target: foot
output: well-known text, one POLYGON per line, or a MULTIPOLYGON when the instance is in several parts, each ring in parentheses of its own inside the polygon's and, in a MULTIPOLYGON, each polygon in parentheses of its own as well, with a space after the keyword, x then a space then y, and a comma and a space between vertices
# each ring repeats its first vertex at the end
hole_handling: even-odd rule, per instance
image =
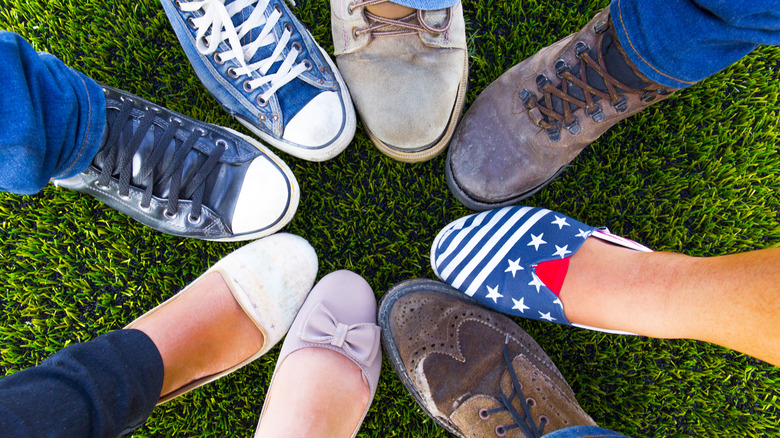
POLYGON ((285 340, 264 405, 256 434, 257 437, 279 437, 291 435, 313 437, 355 437, 370 405, 377 388, 382 359, 379 343, 379 329, 376 325, 376 302, 370 286, 358 275, 348 271, 337 271, 326 276, 315 286, 295 320, 288 336, 285 340))
POLYGON ((510 319, 475 304, 447 285, 431 280, 416 279, 397 284, 385 295, 380 306, 379 315, 385 348, 391 363, 403 383, 423 410, 440 425, 458 437, 487 437, 492 436, 537 437, 557 430, 576 425, 595 426, 593 420, 583 411, 566 381, 538 344, 510 319))
POLYGON ((467 57, 464 19, 460 2, 447 10, 425 11, 411 9, 388 2, 331 0, 331 10, 333 34, 337 63, 351 91, 353 99, 371 139, 381 152, 397 160, 409 162, 430 160, 445 149, 453 133, 463 107, 467 81, 467 57))
POLYGON ((553 44, 508 70, 479 95, 460 124, 451 144, 446 169, 448 184, 456 198, 471 209, 482 210, 513 204, 535 193, 558 176, 583 149, 616 123, 671 95, 675 90, 666 89, 644 77, 629 61, 614 35, 608 9, 604 9, 580 31, 553 44))
MULTIPOLYGON (((620 266, 650 251, 644 246, 612 234, 605 228, 598 229, 579 222, 562 214, 539 208, 518 206, 492 210, 462 218, 446 226, 434 240, 431 256, 432 269, 442 280, 488 307, 512 315, 558 323, 574 325, 598 330, 628 332, 626 328, 612 325, 589 324, 590 320, 577 313, 575 320, 569 319, 569 302, 564 302, 563 285, 568 292, 581 286, 579 277, 589 261, 577 256, 584 247, 588 256, 595 244, 588 241, 605 241, 609 249, 607 261, 622 257, 620 266)), ((613 278, 616 284, 634 271, 629 269, 613 278)), ((602 267, 601 273, 613 273, 616 269, 602 267)))
POLYGON ((317 262, 313 249, 303 238, 287 234, 277 234, 253 242, 229 254, 178 294, 136 320, 125 328, 141 330, 150 337, 159 350, 164 366, 164 380, 161 392, 161 403, 176 397, 238 369, 254 360, 272 348, 287 332, 311 287, 316 276, 317 262))
POLYGON ((335 157, 352 141, 356 127, 356 118, 347 87, 329 56, 314 40, 311 34, 293 14, 284 0, 257 0, 241 2, 227 0, 205 1, 162 0, 162 5, 195 71, 205 86, 223 107, 241 123, 271 145, 299 158, 312 161, 323 161, 335 157))
POLYGON ((292 220, 299 202, 300 190, 294 175, 287 165, 261 144, 232 130, 194 120, 117 89, 103 86, 106 98, 107 124, 103 144, 86 171, 71 178, 53 181, 56 185, 89 194, 130 217, 156 230, 177 236, 209 240, 232 241, 254 239, 274 233, 292 220))

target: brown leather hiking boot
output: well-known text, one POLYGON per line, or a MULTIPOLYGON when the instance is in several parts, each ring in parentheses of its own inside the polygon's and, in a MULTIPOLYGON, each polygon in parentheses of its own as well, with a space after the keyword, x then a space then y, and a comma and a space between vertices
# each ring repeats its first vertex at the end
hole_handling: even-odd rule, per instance
POLYGON ((671 95, 675 90, 664 88, 646 78, 630 63, 614 34, 608 8, 598 13, 583 29, 545 48, 507 71, 481 93, 465 115, 450 145, 446 169, 448 184, 457 199, 471 209, 480 210, 513 204, 535 193, 554 179, 583 149, 616 123, 671 95))
POLYGON ((559 371, 537 343, 509 318, 479 306, 461 293, 442 283, 430 280, 416 279, 397 284, 387 293, 380 304, 379 317, 385 349, 390 362, 406 387, 423 410, 445 429, 459 437, 535 437, 570 426, 595 424, 577 403, 573 392, 559 371))

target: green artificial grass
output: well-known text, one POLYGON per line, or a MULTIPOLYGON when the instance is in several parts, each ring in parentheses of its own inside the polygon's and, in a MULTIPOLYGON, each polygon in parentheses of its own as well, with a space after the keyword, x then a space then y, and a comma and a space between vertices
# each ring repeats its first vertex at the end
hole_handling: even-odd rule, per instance
MULTIPOLYGON (((608 225, 612 231, 657 249, 704 257, 780 246, 780 156, 778 152, 780 48, 764 46, 726 70, 616 126, 585 151, 560 178, 529 200, 527 204, 551 208, 593 225, 608 225)), ((61 348, 123 326, 173 294, 241 243, 211 243, 167 236, 140 225, 89 197, 50 185, 34 197, 0 194, 0 307, 0 374, 10 374, 37 364, 61 348)), ((573 387, 583 408, 601 425, 631 436, 780 436, 780 372, 778 368, 725 348, 694 341, 617 336, 533 321, 517 320, 549 354, 573 387)), ((339 268, 351 269, 366 277, 379 298, 396 282, 415 277, 434 278, 428 259, 430 245, 437 232, 450 221, 471 213, 450 195, 444 177, 444 157, 413 165, 396 162, 377 152, 360 125, 354 141, 343 154, 325 163, 305 162, 280 153, 296 174, 303 193, 298 214, 285 231, 301 235, 311 242, 320 258, 320 276, 339 268)), ((38 49, 50 52, 97 80, 131 92, 190 116, 248 132, 225 113, 198 82, 157 0, 0 0, 0 28, 20 33, 38 49)), ((468 102, 509 67, 584 25, 607 1, 465 1, 471 71, 468 102)), ((278 353, 278 348, 239 372, 156 409, 147 423, 132 435, 140 437, 217 437, 252 436, 278 353)), ((448 436, 415 405, 386 361, 376 397, 360 436, 382 437, 448 436)), ((332 53, 328 2, 300 0, 294 13, 311 28, 318 42, 332 53)))

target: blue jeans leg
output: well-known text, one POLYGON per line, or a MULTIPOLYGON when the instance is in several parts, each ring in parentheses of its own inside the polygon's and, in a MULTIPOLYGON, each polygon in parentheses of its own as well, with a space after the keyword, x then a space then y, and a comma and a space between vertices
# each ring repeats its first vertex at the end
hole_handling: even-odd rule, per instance
POLYGON ((427 10, 436 10, 448 8, 456 4, 461 0, 393 0, 393 2, 398 4, 416 9, 427 10))
POLYGON ((137 330, 118 330, 100 336, 90 342, 72 345, 53 355, 39 366, 27 369, 0 379, 0 435, 7 438, 46 437, 76 437, 113 438, 143 424, 159 400, 164 375, 163 362, 157 347, 147 335, 137 330))
POLYGON ((600 427, 592 426, 573 426, 544 435, 545 438, 602 438, 613 437, 617 438, 620 437, 625 438, 625 436, 618 433, 600 427))
POLYGON ((762 44, 773 45, 780 44, 780 2, 765 0, 613 0, 610 6, 610 12, 619 41, 633 63, 650 79, 662 85, 674 88, 685 88, 724 69, 762 44))
POLYGON ((101 145, 106 120, 105 99, 100 86, 90 78, 66 66, 57 58, 49 54, 36 52, 22 37, 10 32, 0 32, 0 80, 3 86, 0 95, 0 190, 21 194, 33 194, 43 188, 50 179, 71 177, 85 170, 101 145))

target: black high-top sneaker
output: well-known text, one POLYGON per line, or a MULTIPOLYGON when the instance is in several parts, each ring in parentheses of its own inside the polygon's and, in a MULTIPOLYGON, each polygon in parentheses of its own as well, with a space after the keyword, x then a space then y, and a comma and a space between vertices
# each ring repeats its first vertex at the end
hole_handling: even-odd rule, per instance
POLYGON ((298 206, 300 190, 294 175, 285 163, 265 147, 254 140, 231 129, 204 123, 174 112, 120 90, 102 86, 106 99, 107 124, 103 144, 87 170, 75 177, 53 181, 56 185, 89 194, 136 220, 156 230, 177 236, 210 240, 231 241, 254 239, 276 232, 291 220, 298 206))

